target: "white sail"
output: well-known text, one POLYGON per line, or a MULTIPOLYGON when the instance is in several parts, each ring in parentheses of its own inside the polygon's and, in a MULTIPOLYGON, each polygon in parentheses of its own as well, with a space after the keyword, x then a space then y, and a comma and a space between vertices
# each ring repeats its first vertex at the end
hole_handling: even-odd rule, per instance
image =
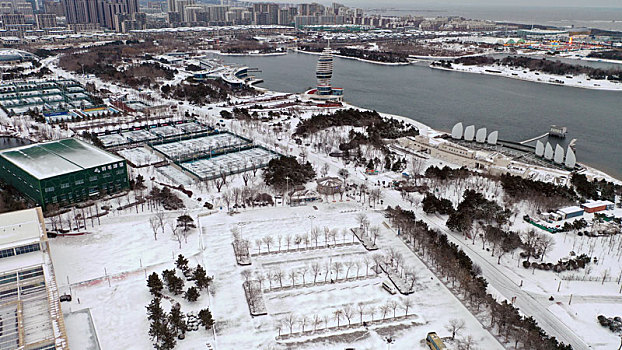
POLYGON ((564 162, 564 149, 558 144, 556 147, 554 157, 554 162, 558 164, 563 164, 564 162))
POLYGON ((480 143, 484 143, 486 139, 487 131, 488 130, 484 127, 477 130, 476 138, 476 142, 480 143))
POLYGON ((490 133, 487 139, 487 143, 491 145, 496 145, 498 140, 498 131, 494 131, 490 133))
POLYGON ((459 123, 455 124, 453 128, 452 127, 452 131, 451 135, 453 139, 461 139, 463 135, 463 125, 460 121, 459 123))
POLYGON ((536 143, 535 154, 540 157, 542 157, 544 154, 545 148, 544 144, 540 141, 538 140, 536 143))
POLYGON ((475 127, 474 125, 470 125, 465 128, 464 137, 465 140, 468 141, 473 141, 475 134, 475 127))
POLYGON ((554 155, 553 147, 552 147, 550 143, 547 142, 545 149, 544 156, 544 158, 548 160, 552 160, 554 155))
POLYGON ((567 149, 565 162, 564 165, 568 168, 573 169, 576 165, 576 157, 575 153, 570 146, 567 149))

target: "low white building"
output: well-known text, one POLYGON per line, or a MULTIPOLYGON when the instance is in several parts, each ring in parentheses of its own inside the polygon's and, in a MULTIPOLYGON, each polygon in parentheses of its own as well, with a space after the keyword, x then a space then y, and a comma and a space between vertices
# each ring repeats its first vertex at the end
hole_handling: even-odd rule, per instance
POLYGON ((69 349, 63 316, 46 233, 43 216, 40 208, 36 208, 0 214, 0 316, 2 328, 0 335, 0 349, 23 349, 64 350, 69 349))

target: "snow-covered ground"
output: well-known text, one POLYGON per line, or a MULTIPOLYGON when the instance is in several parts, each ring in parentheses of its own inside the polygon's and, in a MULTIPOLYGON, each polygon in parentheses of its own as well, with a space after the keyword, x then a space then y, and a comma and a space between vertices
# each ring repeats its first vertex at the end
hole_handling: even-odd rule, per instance
MULTIPOLYGON (((357 261, 373 257, 360 244, 326 249, 278 253, 279 249, 287 250, 285 236, 306 234, 314 227, 342 230, 357 226, 356 215, 362 212, 366 214, 373 225, 381 225, 383 218, 380 212, 366 211, 358 203, 350 202, 316 203, 317 211, 312 206, 294 207, 277 207, 247 211, 232 216, 221 213, 201 218, 202 239, 205 250, 203 256, 209 274, 215 275, 214 296, 212 309, 217 323, 217 348, 274 349, 293 347, 303 349, 342 349, 347 346, 362 349, 375 349, 386 346, 383 336, 396 337, 393 349, 427 349, 422 341, 428 332, 437 331, 443 338, 448 336, 445 326, 452 318, 465 319, 467 326, 463 334, 469 334, 476 338, 479 346, 489 349, 503 348, 460 303, 390 231, 383 228, 378 243, 383 250, 390 247, 402 251, 406 257, 405 264, 414 266, 418 276, 416 292, 409 297, 412 303, 408 318, 402 318, 406 309, 398 308, 396 312, 398 319, 367 327, 361 326, 358 310, 352 319, 352 327, 344 327, 348 320, 342 316, 339 330, 333 328, 337 326, 334 311, 349 306, 355 310, 360 302, 369 310, 376 307, 375 320, 382 319, 379 307, 393 300, 402 306, 406 297, 391 295, 381 287, 383 276, 372 277, 373 272, 369 271, 370 277, 363 277, 366 273, 364 264, 350 271, 348 281, 314 285, 312 272, 304 268, 317 263, 322 267, 326 263, 357 261), (244 269, 252 270, 254 279, 271 271, 282 271, 284 289, 277 290, 278 280, 263 281, 264 297, 268 312, 268 316, 250 317, 242 287, 244 269), (254 241, 269 236, 273 238, 272 254, 253 256, 251 267, 237 266, 232 247, 233 235, 231 230, 237 230, 243 239, 249 239, 252 244, 251 253, 259 253, 254 241), (308 317, 306 330, 315 329, 312 320, 317 316, 321 321, 317 328, 332 327, 330 331, 299 335, 302 326, 297 321, 293 328, 294 337, 278 340, 279 322, 288 318, 291 313, 299 320, 308 317), (289 276, 291 271, 297 271, 294 278, 295 288, 291 288, 292 281, 289 276), (307 275, 304 287, 301 275, 305 270, 307 275), (282 237, 280 249, 278 236, 282 237), (346 335, 356 332, 356 337, 346 335)), ((365 310, 362 321, 371 322, 372 314, 365 310)), ((318 283, 326 277, 326 270, 319 270, 318 283)), ((281 334, 289 334, 289 327, 282 327, 281 334)), ((333 271, 328 279, 337 279, 333 271)), ((385 317, 392 318, 392 309, 385 317)), ((339 278, 346 277, 344 269, 339 278)), ((352 236, 347 234, 346 241, 350 241, 352 236)), ((342 240, 339 233, 337 243, 342 240)), ((263 244, 264 254, 267 247, 263 244)))
POLYGON ((452 69, 448 69, 436 66, 430 66, 431 68, 462 72, 491 75, 509 78, 524 80, 534 82, 552 84, 557 85, 592 89, 603 90, 622 91, 622 83, 606 80, 591 79, 585 75, 569 76, 556 75, 519 68, 514 68, 501 65, 488 65, 484 66, 466 65, 456 63, 452 63, 452 69))

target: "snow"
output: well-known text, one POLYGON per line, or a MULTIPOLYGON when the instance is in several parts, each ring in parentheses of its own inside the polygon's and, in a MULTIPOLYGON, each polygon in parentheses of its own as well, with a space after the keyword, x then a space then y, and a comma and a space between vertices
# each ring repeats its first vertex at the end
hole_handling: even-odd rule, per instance
POLYGON ((92 318, 88 309, 84 309, 82 310, 66 314, 64 316, 65 325, 67 330, 69 342, 69 347, 72 349, 95 350, 100 350, 100 349, 97 339, 97 335, 92 325, 92 318))
POLYGON ((435 69, 443 69, 453 71, 491 75, 542 83, 574 87, 602 90, 622 91, 622 84, 615 81, 596 79, 591 79, 585 75, 565 76, 549 74, 542 72, 531 71, 527 69, 521 68, 516 69, 514 68, 500 65, 478 66, 467 65, 452 63, 452 69, 448 69, 435 66, 429 66, 435 69))
MULTIPOLYGON (((322 283, 313 284, 313 275, 309 272, 304 283, 300 275, 296 275, 294 289, 288 276, 290 271, 299 271, 309 264, 342 261, 361 260, 372 255, 358 244, 325 249, 297 250, 279 254, 278 235, 282 236, 281 249, 286 250, 285 236, 306 234, 312 227, 336 229, 340 232, 356 226, 356 208, 361 208, 357 203, 317 203, 318 211, 311 207, 278 207, 245 211, 231 216, 221 213, 203 217, 201 221, 204 256, 209 274, 215 275, 213 311, 217 324, 217 348, 282 348, 294 346, 301 349, 312 349, 320 346, 324 349, 341 349, 345 346, 366 349, 374 349, 384 345, 380 334, 398 337, 393 349, 412 349, 417 339, 424 339, 427 332, 434 330, 445 337, 444 325, 452 318, 464 318, 467 323, 467 333, 472 334, 482 347, 491 349, 502 348, 440 283, 410 253, 407 263, 416 265, 419 276, 417 291, 411 296, 413 303, 406 319, 402 309, 397 310, 398 319, 385 323, 375 324, 367 329, 360 326, 358 313, 352 318, 352 327, 343 327, 348 322, 342 316, 339 330, 332 312, 345 306, 356 307, 360 302, 367 306, 378 306, 390 301, 400 302, 400 297, 390 295, 381 287, 382 277, 369 272, 369 277, 365 278, 365 265, 361 266, 356 279, 356 271, 350 271, 348 280, 335 283, 323 283, 324 274, 317 277, 322 283), (259 253, 253 242, 269 235, 273 237, 272 254, 253 255, 250 270, 258 274, 279 269, 285 273, 282 289, 278 281, 263 281, 264 294, 268 315, 252 318, 249 314, 244 295, 241 272, 245 269, 236 263, 232 247, 232 229, 239 231, 242 237, 251 241, 251 252, 259 253), (287 317, 290 313, 311 318, 317 314, 319 318, 328 317, 329 332, 307 332, 302 337, 299 324, 294 326, 294 336, 277 339, 276 322, 287 317), (354 339, 345 334, 361 331, 354 339)), ((403 246, 390 231, 382 230, 379 242, 383 248, 403 246)), ((379 212, 365 211, 373 225, 380 223, 384 218, 379 212)), ((281 332, 282 336, 290 333, 286 326, 281 332)), ((346 276, 344 269, 339 276, 340 281, 346 276)), ((371 321, 371 315, 364 315, 364 321, 371 321)), ((376 321, 383 317, 377 312, 375 316, 376 321)), ((314 328, 308 323, 306 332, 314 328)), ((348 232, 346 241, 353 239, 348 232)), ((392 318, 391 310, 386 318, 392 318)), ((337 278, 333 271, 331 279, 337 278)), ((338 233, 337 242, 342 239, 338 233)))

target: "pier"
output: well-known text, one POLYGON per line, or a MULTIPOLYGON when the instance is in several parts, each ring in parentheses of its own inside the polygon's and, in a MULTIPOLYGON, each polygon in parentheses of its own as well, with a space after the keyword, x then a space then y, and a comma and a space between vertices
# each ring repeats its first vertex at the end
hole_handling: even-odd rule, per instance
POLYGON ((549 134, 548 132, 544 134, 530 139, 519 142, 521 144, 526 144, 543 138, 549 136, 549 134))

